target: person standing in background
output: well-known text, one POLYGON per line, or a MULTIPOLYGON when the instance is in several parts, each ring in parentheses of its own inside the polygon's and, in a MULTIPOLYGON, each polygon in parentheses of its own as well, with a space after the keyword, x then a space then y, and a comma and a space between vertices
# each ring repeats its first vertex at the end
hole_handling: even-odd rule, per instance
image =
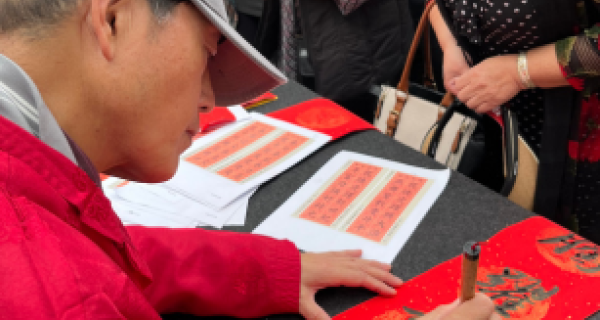
POLYGON ((486 113, 502 105, 511 108, 517 115, 520 134, 540 160, 534 206, 534 211, 570 228, 592 241, 600 243, 600 126, 600 104, 597 96, 600 91, 600 53, 598 45, 600 2, 590 0, 460 0, 437 0, 430 17, 444 54, 443 75, 445 87, 469 107, 479 113, 486 113))
POLYGON ((369 122, 373 120, 378 97, 371 93, 371 89, 382 84, 397 85, 413 36, 414 28, 407 0, 267 0, 266 5, 276 7, 280 10, 265 10, 261 23, 268 26, 279 25, 279 28, 267 27, 259 33, 259 38, 266 39, 256 48, 272 61, 277 61, 278 66, 286 76, 299 82, 324 97, 332 100, 369 122))
POLYGON ((259 26, 264 4, 264 0, 231 0, 236 10, 237 16, 237 22, 236 29, 244 39, 252 45, 256 47, 256 36, 259 26))

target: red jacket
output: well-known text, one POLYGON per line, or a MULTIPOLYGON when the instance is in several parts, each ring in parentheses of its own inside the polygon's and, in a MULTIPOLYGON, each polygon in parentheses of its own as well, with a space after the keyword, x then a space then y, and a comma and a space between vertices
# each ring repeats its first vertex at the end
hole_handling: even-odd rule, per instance
POLYGON ((0 115, 0 319, 160 319, 159 313, 182 312, 204 315, 222 314, 243 317, 255 317, 268 314, 298 311, 300 270, 299 252, 292 243, 260 236, 195 229, 187 230, 137 227, 123 227, 100 188, 79 168, 65 157, 0 115))

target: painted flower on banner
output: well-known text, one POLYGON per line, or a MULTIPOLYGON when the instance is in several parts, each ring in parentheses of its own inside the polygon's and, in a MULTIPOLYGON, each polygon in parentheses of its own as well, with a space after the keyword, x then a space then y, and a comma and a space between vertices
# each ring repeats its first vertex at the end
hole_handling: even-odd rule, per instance
POLYGON ((600 259, 599 254, 600 250, 599 246, 575 234, 557 227, 543 230, 537 238, 537 248, 542 256, 561 269, 565 271, 587 276, 600 277, 600 259))
POLYGON ((297 120, 298 124, 308 128, 317 129, 326 129, 339 127, 348 123, 350 119, 348 115, 341 112, 339 108, 327 107, 313 107, 303 112, 297 116, 297 120))

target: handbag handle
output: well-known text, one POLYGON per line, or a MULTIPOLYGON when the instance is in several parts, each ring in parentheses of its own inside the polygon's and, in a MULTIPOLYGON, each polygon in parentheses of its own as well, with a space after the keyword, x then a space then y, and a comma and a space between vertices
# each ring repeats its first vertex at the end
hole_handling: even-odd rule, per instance
MULTIPOLYGON (((508 108, 503 106, 501 109, 504 126, 503 131, 504 155, 504 169, 506 176, 502 187, 500 191, 501 195, 508 197, 512 191, 515 185, 518 173, 518 164, 519 160, 518 147, 518 121, 515 113, 508 108)), ((443 131, 454 113, 461 106, 458 104, 453 104, 438 122, 427 150, 427 156, 435 159, 436 154, 443 131)))
MULTIPOLYGON (((414 58, 420 42, 423 37, 425 32, 429 33, 429 16, 432 9, 435 4, 435 1, 430 1, 426 6, 420 20, 416 31, 408 54, 400 81, 397 86, 396 103, 388 118, 387 127, 385 134, 389 136, 393 136, 399 123, 400 117, 408 96, 408 89, 410 81, 410 75, 414 58)), ((454 96, 450 93, 446 93, 440 104, 446 108, 450 106, 454 100, 454 96)), ((426 53, 426 59, 429 59, 428 65, 431 66, 430 57, 427 58, 429 53, 426 53)), ((427 35, 427 41, 429 41, 429 36, 427 35)), ((430 51, 428 48, 426 51, 430 51)))
POLYGON ((435 79, 433 71, 432 58, 430 38, 430 28, 425 28, 423 39, 424 43, 424 51, 425 59, 424 72, 423 83, 425 87, 435 90, 437 89, 437 85, 435 79))

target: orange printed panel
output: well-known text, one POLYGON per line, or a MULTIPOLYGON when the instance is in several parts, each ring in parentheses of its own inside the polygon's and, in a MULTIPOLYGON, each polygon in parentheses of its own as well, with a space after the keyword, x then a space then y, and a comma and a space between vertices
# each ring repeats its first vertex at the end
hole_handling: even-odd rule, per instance
POLYGON ((185 160, 203 168, 209 167, 219 162, 241 150, 245 147, 263 137, 276 129, 275 127, 259 121, 253 123, 207 148, 200 151, 185 160))
POLYGON ((363 191, 379 173, 382 169, 378 167, 358 162, 354 162, 336 179, 333 182, 310 206, 300 214, 300 218, 328 226, 330 226, 343 212, 363 191))
POLYGON ((380 242, 427 181, 426 179, 409 175, 402 173, 396 173, 388 183, 349 227, 347 232, 378 242, 380 242))
POLYGON ((252 176, 283 158, 304 144, 309 138, 290 132, 286 132, 258 150, 218 172, 218 174, 224 177, 237 182, 243 181, 247 178, 252 176))

